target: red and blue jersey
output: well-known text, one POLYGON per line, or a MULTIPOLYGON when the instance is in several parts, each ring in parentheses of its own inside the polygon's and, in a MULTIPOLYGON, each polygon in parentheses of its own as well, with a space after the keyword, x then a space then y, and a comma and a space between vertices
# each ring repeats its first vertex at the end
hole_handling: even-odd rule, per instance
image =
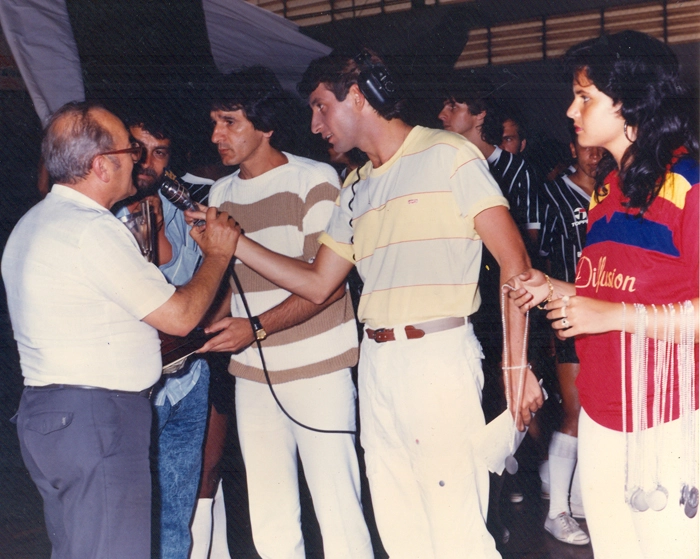
MULTIPOLYGON (((591 201, 586 245, 578 262, 576 282, 577 295, 613 302, 626 302, 628 313, 635 313, 633 303, 656 304, 660 337, 663 333, 664 316, 662 304, 678 303, 697 298, 700 292, 699 219, 700 192, 698 162, 686 156, 674 161, 659 193, 641 218, 637 209, 626 209, 617 173, 611 173, 605 181, 607 194, 604 198, 591 201)), ((594 421, 611 429, 622 431, 621 372, 621 348, 619 331, 577 337, 576 347, 581 363, 577 384, 582 407, 594 421)), ((678 374, 667 388, 666 422, 678 417, 678 374)), ((627 426, 631 426, 631 404, 630 363, 631 333, 626 338, 627 426)), ((653 339, 649 339, 648 409, 652 409, 654 385, 653 339)), ((698 344, 695 348, 696 378, 698 373, 698 344)), ((696 380, 695 409, 699 405, 696 380)), ((674 370, 678 371, 676 357, 674 353, 674 370)), ((681 318, 676 311, 676 324, 681 318)), ((652 312, 647 320, 655 320, 652 312)))

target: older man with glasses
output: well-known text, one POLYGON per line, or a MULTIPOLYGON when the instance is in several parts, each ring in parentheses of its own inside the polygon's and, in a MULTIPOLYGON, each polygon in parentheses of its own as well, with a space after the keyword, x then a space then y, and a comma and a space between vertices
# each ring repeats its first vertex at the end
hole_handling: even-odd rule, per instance
POLYGON ((23 460, 43 499, 46 524, 54 559, 118 557, 144 559, 151 557, 151 480, 148 455, 151 425, 151 407, 147 397, 162 371, 158 330, 182 336, 196 326, 212 302, 236 244, 236 224, 225 214, 208 211, 205 227, 194 228, 191 234, 203 251, 202 265, 189 283, 177 288, 168 283, 156 266, 144 260, 130 232, 108 211, 116 202, 134 193, 132 167, 142 154, 142 146, 132 145, 123 122, 102 107, 84 103, 69 103, 52 115, 41 147, 46 166, 55 183, 47 197, 28 212, 14 228, 3 253, 2 272, 14 334, 18 345, 25 385, 16 419, 23 460))

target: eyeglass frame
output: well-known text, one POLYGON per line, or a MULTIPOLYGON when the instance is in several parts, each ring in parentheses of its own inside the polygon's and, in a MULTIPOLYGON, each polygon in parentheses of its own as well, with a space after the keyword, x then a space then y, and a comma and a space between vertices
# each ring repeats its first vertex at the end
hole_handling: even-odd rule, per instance
POLYGON ((99 156, 112 155, 124 154, 128 153, 132 155, 132 160, 136 163, 142 159, 147 149, 142 145, 136 142, 132 142, 132 147, 119 150, 108 151, 96 154, 95 157, 99 156))

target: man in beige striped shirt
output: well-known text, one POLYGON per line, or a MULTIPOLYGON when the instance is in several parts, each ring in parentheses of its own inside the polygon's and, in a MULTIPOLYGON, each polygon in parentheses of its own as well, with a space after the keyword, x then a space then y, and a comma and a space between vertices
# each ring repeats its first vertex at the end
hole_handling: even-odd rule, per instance
MULTIPOLYGON (((357 332, 350 297, 342 286, 324 303, 316 305, 274 285, 239 261, 234 268, 243 293, 233 281, 225 306, 231 315, 214 323, 208 330, 220 333, 203 347, 203 351, 233 351, 228 372, 236 377, 236 413, 239 437, 246 470, 253 538, 258 552, 262 557, 304 559, 305 551, 300 522, 297 453, 301 459, 322 535, 325 558, 368 559, 374 557, 360 502, 359 472, 354 437, 356 392, 349 368, 357 363, 357 332), (313 432, 290 419, 317 429, 344 431, 333 434, 313 432), (260 341, 266 369, 254 342, 260 341), (271 393, 271 388, 290 417, 282 410, 271 393)), ((228 76, 212 106, 213 140, 225 165, 239 165, 239 170, 213 184, 208 203, 234 215, 248 236, 273 251, 308 262, 313 261, 319 246, 317 237, 326 227, 340 188, 335 170, 330 166, 281 151, 285 122, 294 108, 269 69, 254 67, 228 76)))

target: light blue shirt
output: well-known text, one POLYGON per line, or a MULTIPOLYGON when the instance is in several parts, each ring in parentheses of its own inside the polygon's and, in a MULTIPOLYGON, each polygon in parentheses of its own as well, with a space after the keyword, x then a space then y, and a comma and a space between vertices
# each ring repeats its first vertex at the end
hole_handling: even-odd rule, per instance
MULTIPOLYGON (((172 247, 172 257, 169 262, 159 267, 163 274, 172 285, 179 286, 185 284, 190 280, 196 271, 202 259, 202 254, 198 246, 189 234, 190 228, 185 221, 183 212, 179 210, 160 194, 164 219, 165 234, 172 247)), ((175 405, 186 396, 199 380, 203 367, 209 367, 204 359, 197 359, 187 364, 187 369, 176 376, 167 378, 163 386, 155 394, 153 402, 157 406, 163 406, 166 396, 172 405, 175 405)), ((117 218, 129 213, 125 207, 116 212, 117 218)))

